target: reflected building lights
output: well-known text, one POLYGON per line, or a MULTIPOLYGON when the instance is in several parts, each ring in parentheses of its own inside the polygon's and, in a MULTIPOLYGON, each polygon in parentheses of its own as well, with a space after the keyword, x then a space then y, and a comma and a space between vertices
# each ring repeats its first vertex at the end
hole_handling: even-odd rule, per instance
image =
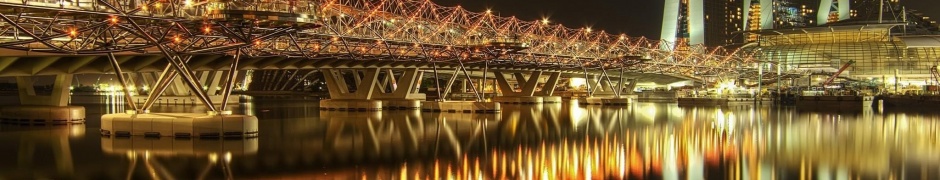
MULTIPOLYGON (((715 109, 711 119, 703 119, 713 125, 715 129, 702 129, 700 123, 688 123, 663 127, 656 126, 626 129, 606 133, 602 135, 542 142, 535 146, 518 146, 508 149, 491 149, 487 156, 465 156, 452 162, 440 161, 462 171, 452 179, 481 179, 509 179, 595 179, 599 178, 628 179, 644 179, 654 177, 668 179, 709 179, 715 175, 709 172, 725 168, 729 179, 790 179, 789 174, 798 173, 804 179, 854 179, 860 177, 876 177, 898 173, 900 169, 890 165, 889 157, 901 150, 907 154, 936 159, 937 155, 927 155, 938 150, 936 143, 929 143, 938 138, 937 123, 932 121, 925 126, 906 122, 902 115, 879 124, 868 121, 830 121, 822 124, 819 120, 764 122, 753 121, 749 118, 737 118, 738 111, 715 109), (887 137, 884 143, 869 143, 871 137, 887 137), (472 163, 490 156, 489 163, 472 163), (885 129, 873 133, 872 129, 885 129), (846 140, 851 140, 852 144, 845 144, 846 140), (481 172, 482 168, 490 172, 481 172)), ((750 116, 769 116, 766 112, 744 110, 750 116)), ((684 112, 698 114, 701 110, 684 112)), ((930 161, 931 166, 937 166, 936 161, 930 161)), ((409 165, 408 169, 421 168, 409 165)), ((846 116, 825 116, 839 118, 846 116)), ((378 174, 369 177, 383 177, 378 174)), ((816 115, 810 117, 825 117, 816 115)))
MULTIPOLYGON (((910 178, 910 172, 940 167, 940 116, 914 113, 828 113, 784 110, 771 108, 703 107, 676 107, 639 103, 627 108, 569 105, 550 107, 506 106, 507 110, 498 114, 484 115, 452 114, 420 111, 368 112, 288 111, 275 109, 258 115, 268 118, 279 118, 283 114, 298 116, 288 120, 267 122, 266 137, 272 140, 261 143, 256 139, 241 140, 231 144, 227 141, 218 141, 133 138, 101 138, 101 151, 125 159, 122 163, 136 163, 136 176, 144 177, 169 178, 161 171, 176 171, 167 167, 181 159, 202 163, 194 168, 207 164, 214 177, 222 176, 229 177, 244 175, 240 170, 254 170, 264 172, 264 168, 296 169, 305 173, 323 171, 338 179, 827 179, 845 179, 910 178), (386 160, 394 164, 371 165, 374 160, 386 160), (326 164, 340 169, 317 170, 326 164), (488 126, 480 121, 491 122, 488 126)), ((62 143, 61 138, 88 138, 80 128, 66 127, 67 134, 52 135, 32 130, 22 134, 25 142, 41 142, 62 143)), ((306 177, 301 179, 317 179, 325 176, 303 174, 283 177, 306 177)), ((917 177, 936 178, 937 174, 929 172, 917 177)), ((18 129, 4 126, 3 130, 16 134, 18 129)), ((266 101, 257 101, 259 107, 269 106, 266 101)), ((280 102, 277 106, 291 106, 280 102)), ((83 167, 76 164, 77 171, 83 167)))

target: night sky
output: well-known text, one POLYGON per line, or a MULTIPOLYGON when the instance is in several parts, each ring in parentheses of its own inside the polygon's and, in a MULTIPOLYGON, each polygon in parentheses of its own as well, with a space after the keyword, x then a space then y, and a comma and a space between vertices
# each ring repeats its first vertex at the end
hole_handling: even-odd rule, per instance
MULTIPOLYGON (((453 6, 460 5, 471 11, 482 12, 488 9, 501 16, 515 16, 520 19, 529 21, 540 20, 544 17, 548 17, 552 23, 560 23, 572 28, 589 27, 598 30, 605 30, 609 33, 614 34, 624 33, 630 36, 645 36, 652 39, 659 39, 659 32, 661 27, 663 0, 431 0, 443 6, 453 6)), ((940 18, 940 0, 901 0, 908 8, 918 10, 935 20, 940 18)))

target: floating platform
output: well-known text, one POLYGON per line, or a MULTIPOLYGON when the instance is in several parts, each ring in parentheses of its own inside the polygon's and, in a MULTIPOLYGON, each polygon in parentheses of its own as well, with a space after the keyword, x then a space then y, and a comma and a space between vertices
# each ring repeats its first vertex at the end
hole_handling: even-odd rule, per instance
POLYGON ((704 97, 681 97, 677 99, 678 105, 683 106, 717 106, 740 105, 758 103, 765 101, 770 101, 770 99, 764 98, 726 98, 704 97))
POLYGON ((500 103, 496 102, 487 102, 465 101, 446 101, 442 102, 434 101, 423 101, 420 108, 424 111, 439 112, 453 112, 476 113, 494 113, 500 111, 500 103))
POLYGON ((854 108, 871 107, 874 97, 870 96, 797 96, 794 105, 800 108, 812 109, 815 108, 832 108, 841 109, 854 108))
POLYGON ((22 105, 17 106, 6 106, 0 107, 0 121, 10 124, 33 125, 62 124, 67 124, 84 123, 86 117, 85 114, 85 108, 81 106, 65 106, 61 107, 57 106, 44 106, 22 105))
POLYGON ((881 96, 877 98, 883 100, 882 102, 884 107, 899 108, 934 108, 940 106, 940 96, 934 95, 895 95, 893 96, 881 96))
POLYGON ((619 105, 617 106, 627 105, 631 104, 635 98, 636 97, 587 97, 582 100, 578 100, 579 104, 598 105, 619 105))
POLYGON ((537 96, 498 96, 491 99, 495 102, 511 104, 541 104, 545 101, 543 101, 543 97, 537 96))
POLYGON ((543 103, 561 103, 565 100, 560 96, 544 96, 543 99, 543 103))
POLYGON ((105 136, 110 136, 125 137, 129 136, 168 137, 191 137, 208 138, 231 137, 254 137, 258 136, 258 120, 255 116, 241 115, 222 115, 206 113, 151 113, 145 114, 124 113, 120 114, 107 114, 102 116, 101 121, 101 134, 105 136))
POLYGON ((383 99, 381 100, 382 108, 387 109, 405 109, 409 110, 420 109, 422 100, 411 100, 407 99, 399 100, 389 100, 383 99))
POLYGON ((258 138, 238 139, 205 139, 173 138, 154 138, 135 136, 137 137, 101 137, 101 147, 103 151, 109 154, 114 154, 141 153, 146 152, 152 155, 183 156, 194 156, 215 154, 220 155, 230 154, 237 155, 248 155, 257 153, 259 145, 258 138))
POLYGON ((677 92, 673 91, 646 91, 642 92, 638 92, 637 94, 638 96, 636 100, 638 102, 677 102, 678 95, 677 92))
POLYGON ((343 99, 327 99, 319 101, 319 106, 321 110, 327 110, 350 111, 381 111, 383 107, 383 100, 365 100, 343 99))

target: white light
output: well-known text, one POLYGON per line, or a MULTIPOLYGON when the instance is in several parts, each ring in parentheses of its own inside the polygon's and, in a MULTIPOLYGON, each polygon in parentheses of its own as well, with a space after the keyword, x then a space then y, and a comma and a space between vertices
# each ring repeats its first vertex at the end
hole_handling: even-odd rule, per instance
POLYGON ((574 88, 582 86, 586 84, 586 79, 582 78, 570 78, 569 81, 569 86, 574 88))
POLYGON ((723 82, 719 84, 719 88, 722 89, 731 89, 736 88, 736 84, 735 86, 734 82, 728 81, 727 82, 723 82))

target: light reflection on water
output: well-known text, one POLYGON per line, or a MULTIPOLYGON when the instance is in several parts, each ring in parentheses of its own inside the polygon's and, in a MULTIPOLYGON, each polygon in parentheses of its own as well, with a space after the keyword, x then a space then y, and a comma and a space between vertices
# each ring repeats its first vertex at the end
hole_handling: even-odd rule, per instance
MULTIPOLYGON (((0 126, 0 143, 20 145, 0 147, 0 153, 17 155, 0 158, 0 179, 79 177, 98 179, 199 179, 203 178, 294 179, 859 179, 940 179, 940 114, 929 112, 881 112, 869 110, 852 111, 812 112, 768 106, 704 107, 681 107, 666 103, 640 103, 625 107, 585 106, 570 103, 537 105, 503 105, 503 112, 495 114, 434 113, 415 111, 353 112, 319 111, 316 102, 262 99, 249 104, 241 104, 238 112, 250 112, 260 117, 260 137, 255 139, 215 140, 199 139, 101 138, 97 133, 95 119, 84 125, 37 127, 10 125, 0 126)), ((165 107, 164 111, 199 112, 198 107, 165 107)), ((88 112, 100 112, 92 106, 88 112)), ((89 117, 101 116, 90 113, 89 117)))

